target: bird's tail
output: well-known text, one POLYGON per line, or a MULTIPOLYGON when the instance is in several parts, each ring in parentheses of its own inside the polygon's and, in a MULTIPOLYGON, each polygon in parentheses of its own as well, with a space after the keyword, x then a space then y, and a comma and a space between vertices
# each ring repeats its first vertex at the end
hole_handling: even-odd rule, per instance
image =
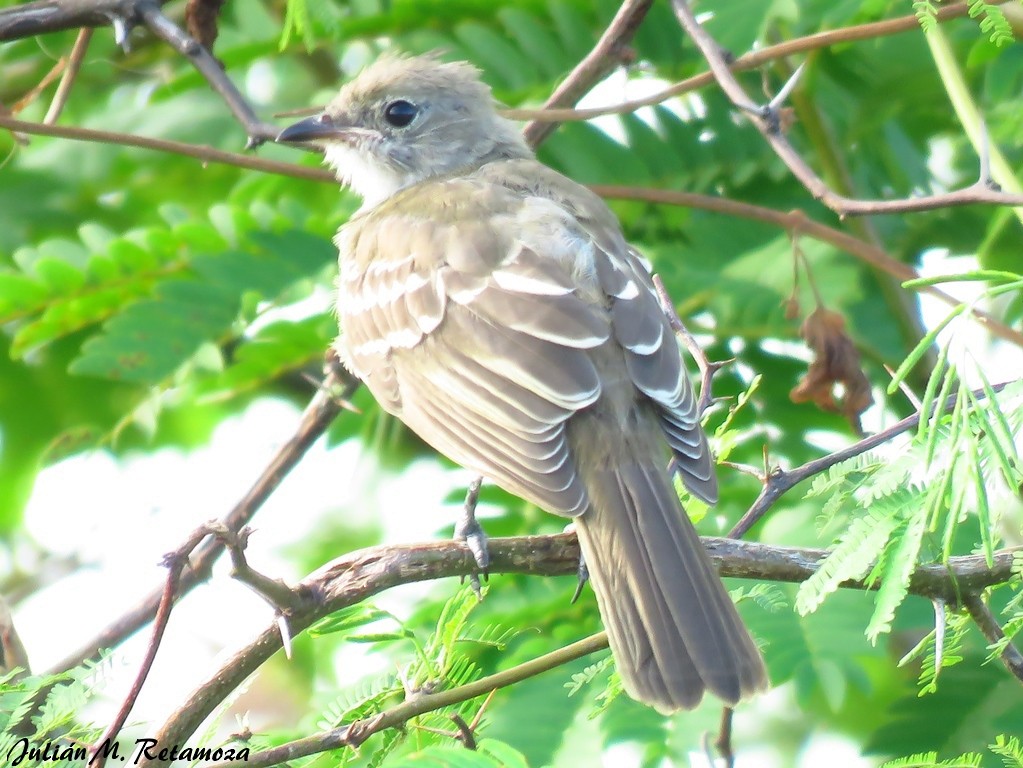
POLYGON ((707 690, 731 705, 768 686, 764 662, 714 569, 664 470, 638 462, 622 466, 591 469, 585 478, 592 505, 576 522, 579 540, 624 687, 631 696, 664 712, 695 708, 707 690))

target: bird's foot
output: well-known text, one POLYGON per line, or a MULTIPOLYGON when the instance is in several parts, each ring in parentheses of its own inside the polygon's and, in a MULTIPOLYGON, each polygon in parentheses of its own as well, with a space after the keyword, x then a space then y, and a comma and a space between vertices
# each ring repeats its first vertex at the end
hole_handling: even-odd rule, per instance
POLYGON ((470 574, 468 578, 473 589, 477 596, 481 596, 480 573, 487 579, 490 558, 486 535, 476 519, 475 513, 482 482, 482 478, 478 478, 469 485, 467 492, 462 514, 456 523, 454 531, 454 539, 465 543, 473 555, 479 572, 470 574))

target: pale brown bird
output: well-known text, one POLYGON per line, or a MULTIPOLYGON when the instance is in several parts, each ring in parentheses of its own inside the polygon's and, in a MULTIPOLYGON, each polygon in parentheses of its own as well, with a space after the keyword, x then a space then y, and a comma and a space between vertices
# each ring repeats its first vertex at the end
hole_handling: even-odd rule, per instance
POLYGON ((646 262, 625 240, 615 215, 590 191, 538 162, 513 124, 497 115, 491 93, 473 66, 425 57, 384 57, 347 84, 321 114, 285 128, 277 141, 316 143, 341 180, 362 196, 365 205, 337 233, 340 261, 337 303, 341 332, 336 345, 343 363, 363 380, 381 404, 441 453, 552 513, 572 518, 626 692, 664 712, 695 707, 707 689, 731 705, 768 686, 763 661, 726 592, 676 494, 665 464, 669 447, 686 486, 711 504, 718 497, 714 468, 676 340, 659 303, 646 262))

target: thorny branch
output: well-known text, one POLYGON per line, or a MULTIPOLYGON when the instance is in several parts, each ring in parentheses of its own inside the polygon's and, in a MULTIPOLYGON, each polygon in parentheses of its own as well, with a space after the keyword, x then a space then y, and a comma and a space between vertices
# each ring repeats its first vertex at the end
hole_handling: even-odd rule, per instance
MULTIPOLYGON (((866 40, 920 30, 920 22, 914 13, 901 17, 828 30, 770 45, 745 53, 729 63, 732 73, 754 70, 764 64, 799 53, 803 53, 844 43, 866 40)), ((707 71, 680 81, 667 88, 644 97, 604 107, 574 108, 543 107, 538 109, 514 108, 503 109, 501 113, 513 120, 532 120, 538 122, 562 122, 583 121, 607 115, 632 113, 644 107, 658 105, 674 97, 698 90, 714 83, 714 73, 707 71)), ((934 17, 935 21, 942 22, 966 16, 969 12, 969 5, 964 2, 940 7, 934 17)), ((992 5, 999 5, 1011 0, 993 0, 992 5)))
MULTIPOLYGON (((745 113, 797 179, 803 184, 812 195, 841 216, 919 211, 971 204, 1023 205, 1023 196, 1001 192, 990 178, 982 178, 968 187, 952 192, 889 200, 855 200, 836 193, 811 168, 784 135, 781 125, 779 110, 781 99, 776 98, 766 105, 757 104, 751 99, 730 68, 722 49, 698 21, 687 0, 672 0, 672 4, 681 26, 701 51, 721 89, 737 108, 745 113)), ((785 95, 793 88, 800 73, 799 69, 783 88, 779 96, 785 95)))
POLYGON ((988 642, 993 645, 1000 645, 1004 644, 999 657, 1006 669, 1023 683, 1023 655, 1011 642, 1007 642, 1005 634, 988 606, 977 590, 964 593, 962 601, 969 614, 988 642))
MULTIPOLYGON (((302 596, 301 605, 286 614, 292 632, 299 633, 318 619, 400 584, 470 575, 477 566, 471 554, 460 542, 445 541, 426 544, 381 546, 350 553, 324 566, 294 587, 295 594, 302 596)), ((199 686, 153 737, 160 743, 183 744, 224 698, 283 645, 276 624, 272 624, 199 686)), ((709 554, 721 575, 765 581, 801 582, 814 573, 829 552, 823 550, 780 547, 731 539, 703 538, 709 554)), ((491 574, 520 573, 549 576, 575 574, 580 554, 574 533, 556 535, 490 539, 491 574)), ((909 592, 929 599, 937 597, 955 604, 958 593, 979 590, 1011 579, 1014 549, 996 551, 993 568, 988 567, 983 556, 954 557, 946 564, 920 565, 911 579, 909 592)), ((441 693, 454 698, 432 699, 429 708, 413 710, 412 715, 475 697, 493 689, 479 682, 441 693)), ((325 749, 344 745, 350 732, 342 728, 329 737, 309 737, 325 749)), ((876 589, 861 579, 842 584, 849 589, 876 589)), ((366 723, 350 726, 363 736, 366 723)))
POLYGON ((248 134, 247 148, 254 148, 275 137, 280 132, 277 127, 262 122, 256 115, 253 109, 227 76, 222 66, 207 49, 162 13, 158 4, 152 0, 140 0, 138 8, 142 20, 151 31, 166 42, 180 54, 188 59, 221 97, 248 134))
MULTIPOLYGON (((323 386, 314 396, 305 411, 296 432, 280 449, 249 491, 220 522, 228 531, 240 531, 250 520, 288 472, 297 464, 308 449, 323 433, 360 384, 356 379, 342 380, 338 371, 332 371, 323 386)), ((158 589, 121 617, 109 624, 100 634, 84 643, 79 649, 54 666, 52 673, 61 672, 79 665, 86 659, 95 658, 100 649, 114 647, 154 619, 162 600, 163 590, 158 589)), ((211 538, 197 548, 181 575, 177 593, 178 600, 196 586, 208 580, 215 562, 225 550, 223 538, 211 538)))
MULTIPOLYGON (((728 534, 729 538, 741 538, 757 523, 783 494, 801 482, 822 472, 850 458, 860 455, 885 443, 897 436, 917 426, 924 415, 918 411, 877 433, 864 438, 845 448, 806 463, 794 469, 785 471, 778 468, 768 472, 762 480, 764 486, 756 500, 728 534)), ((942 405, 936 405, 934 413, 946 413, 956 406, 957 396, 952 395, 942 405)), ((992 391, 996 393, 1001 391, 1012 382, 1004 382, 992 386, 992 391)), ((977 399, 987 397, 984 389, 972 392, 977 399)), ((931 418, 932 414, 926 414, 926 418, 931 418)))
MULTIPOLYGON (((161 10, 164 0, 39 0, 0 11, 0 42, 77 27, 82 29, 79 39, 83 50, 88 41, 87 28, 111 25, 119 45, 126 48, 131 28, 142 25, 189 60, 219 95, 248 134, 248 148, 253 148, 274 137, 278 131, 274 126, 262 122, 217 61, 207 49, 166 16, 161 10)), ((53 122, 59 111, 58 107, 47 122, 53 122)), ((80 49, 78 65, 85 51, 80 49)))
MULTIPOLYGON (((590 53, 580 62, 547 100, 545 107, 557 107, 574 104, 610 72, 629 57, 628 45, 652 4, 652 0, 625 0, 612 21, 590 53)), ((523 132, 528 144, 534 148, 543 142, 557 127, 556 122, 549 121, 541 122, 534 121, 526 126, 523 132)))

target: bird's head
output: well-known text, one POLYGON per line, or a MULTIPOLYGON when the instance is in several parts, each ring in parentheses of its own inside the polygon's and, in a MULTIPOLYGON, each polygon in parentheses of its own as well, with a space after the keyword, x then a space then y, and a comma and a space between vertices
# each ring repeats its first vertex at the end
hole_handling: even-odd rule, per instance
POLYGON ((468 172, 494 159, 532 156, 514 125, 497 114, 490 88, 481 81, 479 70, 465 62, 444 63, 434 55, 416 57, 386 56, 369 66, 343 87, 337 97, 319 114, 285 128, 276 140, 285 143, 312 143, 322 148, 327 163, 333 167, 341 183, 351 186, 370 207, 393 195, 396 191, 430 178, 468 172))

